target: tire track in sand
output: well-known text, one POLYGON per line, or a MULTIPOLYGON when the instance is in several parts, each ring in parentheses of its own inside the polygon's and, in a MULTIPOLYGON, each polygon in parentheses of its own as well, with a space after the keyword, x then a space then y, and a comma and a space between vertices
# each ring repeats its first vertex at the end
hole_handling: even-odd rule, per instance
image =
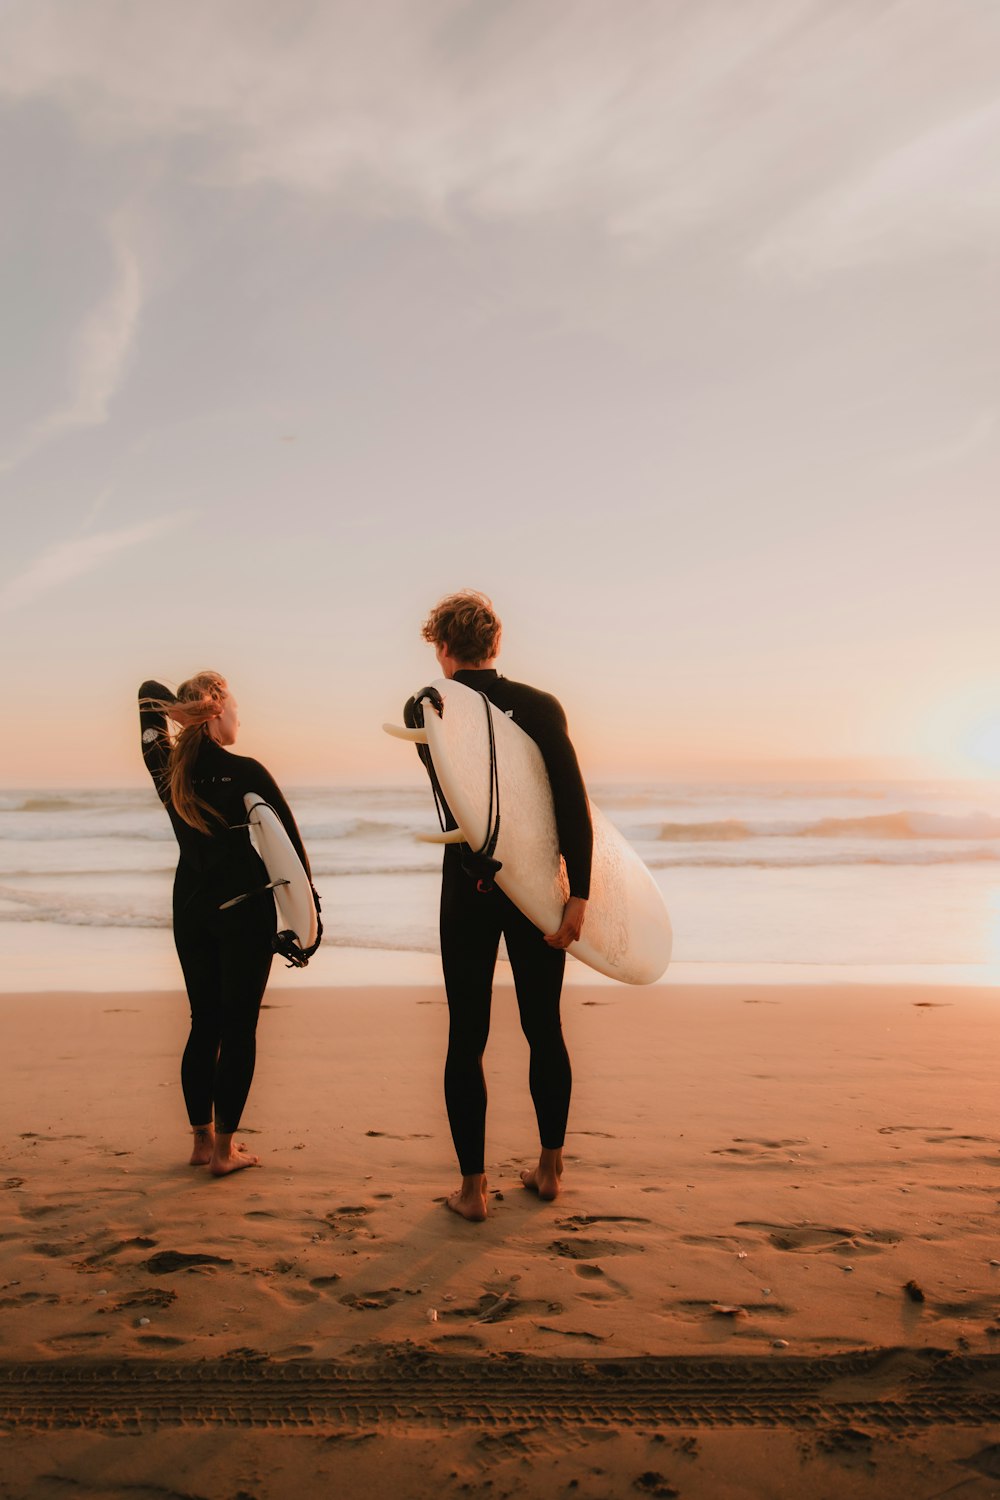
POLYGON ((577 1426, 589 1428, 740 1427, 824 1429, 860 1426, 893 1432, 945 1425, 978 1427, 1000 1423, 1000 1355, 951 1355, 945 1351, 879 1350, 823 1357, 541 1359, 519 1356, 473 1358, 405 1348, 388 1350, 377 1360, 350 1362, 294 1360, 280 1363, 254 1356, 198 1361, 127 1359, 108 1361, 80 1359, 0 1365, 0 1430, 86 1429, 137 1433, 159 1428, 228 1426, 317 1432, 416 1421, 440 1426, 460 1424, 483 1428, 577 1426))

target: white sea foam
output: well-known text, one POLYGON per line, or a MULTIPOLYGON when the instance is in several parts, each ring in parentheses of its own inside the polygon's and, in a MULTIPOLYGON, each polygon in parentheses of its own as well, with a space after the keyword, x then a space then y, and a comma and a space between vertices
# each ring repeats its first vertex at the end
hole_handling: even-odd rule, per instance
MULTIPOLYGON (((993 786, 649 784, 592 787, 592 796, 645 858, 664 891, 674 922, 676 959, 683 964, 982 965, 1000 960, 1000 792, 993 786)), ((149 789, 0 792, 0 949, 31 954, 57 930, 120 933, 130 953, 144 930, 159 945, 170 922, 170 891, 177 850, 165 812, 149 789), (33 935, 21 947, 17 932, 33 935)), ((430 954, 437 949, 437 900, 440 851, 417 842, 414 835, 437 827, 429 790, 418 778, 408 786, 289 790, 323 899, 328 949, 430 954)), ((9 959, 3 987, 17 987, 9 959)))

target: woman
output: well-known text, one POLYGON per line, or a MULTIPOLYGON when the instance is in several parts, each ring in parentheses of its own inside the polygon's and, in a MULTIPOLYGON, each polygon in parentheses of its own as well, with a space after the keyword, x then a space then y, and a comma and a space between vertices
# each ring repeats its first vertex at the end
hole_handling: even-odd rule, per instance
POLYGON ((254 1072, 256 1024, 273 957, 277 913, 264 866, 249 841, 244 795, 252 791, 271 804, 278 814, 308 874, 310 865, 293 816, 272 777, 258 761, 229 753, 239 729, 237 702, 219 673, 205 671, 182 683, 175 695, 157 681, 145 681, 139 691, 142 754, 180 846, 173 895, 173 932, 191 1006, 191 1027, 181 1066, 182 1087, 194 1139, 191 1165, 208 1165, 216 1177, 261 1163, 234 1139, 254 1072), (221 904, 245 893, 249 898, 224 911, 221 904), (172 739, 167 728, 168 717, 179 729, 172 739))

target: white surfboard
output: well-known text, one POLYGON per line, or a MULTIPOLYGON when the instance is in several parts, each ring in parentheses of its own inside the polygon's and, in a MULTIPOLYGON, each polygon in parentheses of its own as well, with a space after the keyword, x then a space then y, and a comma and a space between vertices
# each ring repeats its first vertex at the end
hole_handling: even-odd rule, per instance
POLYGON ((264 864, 270 882, 274 884, 273 892, 276 904, 279 931, 293 931, 301 949, 308 949, 315 943, 318 929, 316 907, 309 878, 279 816, 266 800, 252 792, 244 796, 251 842, 264 864))
MULTIPOLYGON (((490 791, 489 732, 486 717, 488 708, 493 722, 500 793, 500 828, 495 857, 503 863, 495 882, 544 934, 558 930, 569 891, 564 862, 560 855, 551 789, 541 752, 529 735, 479 693, 455 681, 441 679, 432 684, 445 702, 441 717, 427 701, 423 702, 424 730, 406 730, 385 724, 386 733, 427 744, 443 794, 459 827, 457 837, 478 851, 487 837, 490 791)), ((629 984, 651 984, 661 977, 668 965, 672 946, 672 931, 664 900, 649 870, 631 846, 591 802, 594 844, 590 894, 582 937, 567 950, 594 969, 629 984)), ((428 836, 432 842, 452 841, 441 834, 428 836)))

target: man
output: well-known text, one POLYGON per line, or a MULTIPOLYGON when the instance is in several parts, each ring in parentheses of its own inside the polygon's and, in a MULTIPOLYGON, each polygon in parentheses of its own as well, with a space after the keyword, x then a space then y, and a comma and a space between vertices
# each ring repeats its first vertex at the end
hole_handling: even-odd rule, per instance
MULTIPOLYGON (((502 629, 489 598, 468 590, 442 599, 430 613, 421 634, 434 648, 443 676, 482 693, 538 743, 551 784, 560 847, 567 869, 569 896, 558 931, 543 936, 496 886, 488 889, 462 866, 469 852, 464 845, 445 846, 440 915, 441 948, 450 1022, 445 1078, 446 1105, 462 1177, 461 1189, 447 1198, 447 1206, 466 1219, 482 1222, 487 1216, 485 1161, 486 1089, 482 1063, 489 1032, 493 975, 501 933, 511 962, 522 1028, 530 1046, 529 1084, 537 1118, 541 1148, 537 1167, 520 1173, 525 1186, 549 1202, 558 1196, 563 1168, 562 1156, 571 1090, 571 1068, 561 1029, 560 1000, 567 947, 581 935, 588 899, 593 837, 587 796, 562 709, 556 698, 500 676, 496 668, 502 629)), ((415 722, 415 700, 410 698, 405 709, 406 723, 415 722)))

